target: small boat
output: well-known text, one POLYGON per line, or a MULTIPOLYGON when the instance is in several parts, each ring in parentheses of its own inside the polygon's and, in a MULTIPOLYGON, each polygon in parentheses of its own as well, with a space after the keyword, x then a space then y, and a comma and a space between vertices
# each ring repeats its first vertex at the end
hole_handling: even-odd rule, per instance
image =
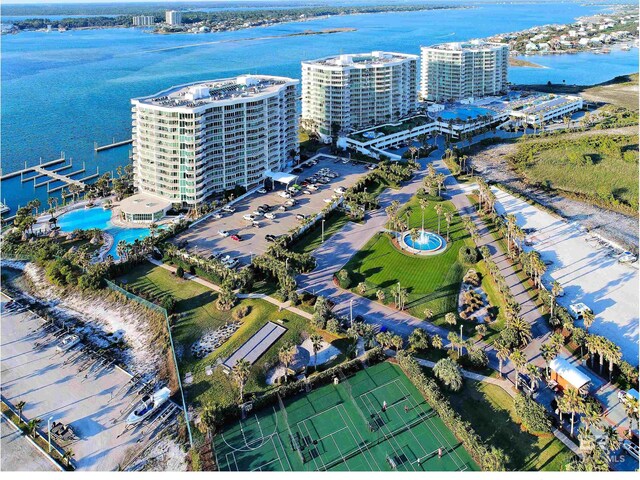
POLYGON ((148 417, 165 403, 166 403, 172 393, 169 388, 164 387, 153 394, 148 394, 144 396, 127 418, 126 423, 129 425, 137 424, 148 417))
POLYGON ((56 352, 64 352, 68 350, 80 342, 80 337, 75 334, 65 335, 58 344, 56 348, 56 352))

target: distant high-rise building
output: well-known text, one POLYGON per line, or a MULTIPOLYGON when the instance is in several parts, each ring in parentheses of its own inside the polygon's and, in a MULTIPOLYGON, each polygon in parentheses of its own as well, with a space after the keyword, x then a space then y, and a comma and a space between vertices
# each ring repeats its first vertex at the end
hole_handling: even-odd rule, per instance
POLYGON ((437 102, 455 101, 475 97, 480 97, 500 94, 506 92, 509 54, 509 48, 507 44, 490 43, 479 40, 474 40, 467 42, 449 43, 421 48, 422 55, 421 74, 421 95, 425 100, 437 102))
POLYGON ((152 26, 155 24, 155 20, 153 16, 139 15, 138 16, 134 16, 132 19, 133 26, 152 26))
POLYGON ((166 11, 165 16, 165 20, 167 24, 172 25, 181 25, 182 21, 182 16, 181 12, 172 10, 168 11, 166 11))
POLYGON ((323 58, 318 60, 302 62, 302 121, 304 127, 326 138, 331 136, 333 128, 339 128, 342 132, 355 130, 369 126, 397 120, 414 112, 417 105, 417 55, 375 51, 367 54, 348 54, 323 58))
MULTIPOLYGON (((201 204, 207 197, 240 186, 250 188, 259 185, 266 177, 266 171, 281 172, 296 154, 298 147, 298 132, 296 106, 296 87, 299 80, 282 77, 255 75, 246 75, 236 77, 177 86, 148 97, 132 99, 134 179, 139 194, 163 199, 158 205, 174 204, 193 206, 201 204)), ((151 202, 134 198, 121 208, 128 221, 153 221, 162 211, 144 211, 145 217, 136 216, 140 206, 151 202)))

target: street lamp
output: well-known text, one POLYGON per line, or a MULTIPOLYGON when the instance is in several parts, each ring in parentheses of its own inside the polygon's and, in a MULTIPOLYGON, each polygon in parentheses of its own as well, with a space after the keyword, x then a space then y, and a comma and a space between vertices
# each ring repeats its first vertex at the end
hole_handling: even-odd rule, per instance
POLYGON ((354 300, 353 297, 350 301, 350 327, 354 326, 353 325, 353 304, 354 300))
POLYGON ((322 232, 321 243, 325 242, 324 241, 324 228, 325 220, 323 217, 321 224, 322 228, 322 232))
POLYGON ((48 451, 50 454, 51 450, 51 422, 53 419, 53 417, 49 417, 47 421, 48 427, 48 451))

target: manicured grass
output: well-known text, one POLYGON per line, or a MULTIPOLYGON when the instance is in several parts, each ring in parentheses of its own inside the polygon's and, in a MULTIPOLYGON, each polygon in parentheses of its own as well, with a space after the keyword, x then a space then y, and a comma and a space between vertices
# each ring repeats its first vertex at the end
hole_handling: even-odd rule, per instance
POLYGON ((612 208, 638 210, 638 136, 610 135, 590 135, 578 138, 543 140, 533 140, 521 143, 513 159, 515 166, 530 182, 612 208))
POLYGON ((458 393, 445 392, 454 408, 472 427, 482 438, 490 444, 502 449, 510 458, 508 465, 508 470, 528 470, 563 471, 573 456, 572 452, 551 434, 546 437, 538 437, 522 431, 518 423, 511 396, 501 388, 491 384, 476 382, 466 379, 463 389, 458 393))
MULTIPOLYGON (((296 239, 289 247, 292 250, 297 253, 310 253, 320 246, 322 242, 322 231, 321 220, 317 225, 296 239)), ((324 232, 324 241, 328 240, 333 235, 342 229, 348 223, 349 219, 347 215, 341 211, 334 210, 325 217, 324 232)))
MULTIPOLYGON (((433 323, 442 325, 445 313, 456 310, 457 300, 461 281, 467 268, 458 262, 458 251, 466 243, 468 235, 456 213, 450 227, 450 241, 445 252, 431 256, 420 256, 401 251, 394 246, 388 234, 377 234, 358 252, 352 257, 345 267, 351 274, 354 291, 360 282, 366 282, 368 286, 365 296, 376 300, 376 292, 381 288, 385 293, 385 304, 394 302, 391 288, 399 282, 402 287, 408 289, 409 297, 407 304, 408 312, 418 318, 424 318, 424 312, 427 307, 434 312, 433 323)), ((407 206, 412 208, 409 224, 411 228, 421 228, 421 219, 422 215, 417 198, 413 198, 407 206)), ((438 226, 437 214, 433 208, 434 202, 430 202, 430 206, 425 211, 425 230, 437 232, 438 226)), ((440 202, 445 211, 455 211, 455 207, 449 202, 440 202)), ((441 234, 446 237, 446 225, 443 214, 441 218, 441 234)))
MULTIPOLYGON (((224 312, 217 309, 215 305, 217 293, 193 281, 180 279, 167 270, 145 262, 116 280, 126 282, 129 288, 134 287, 139 291, 158 294, 170 294, 177 299, 176 312, 178 318, 174 323, 172 331, 181 377, 191 371, 194 379, 193 384, 184 388, 189 402, 197 406, 210 402, 216 402, 223 406, 238 402, 238 389, 231 377, 216 368, 211 376, 206 375, 207 366, 215 367, 219 361, 224 360, 268 322, 282 320, 287 331, 253 366, 245 390, 249 394, 266 390, 269 386, 265 383, 265 375, 268 369, 278 361, 278 350, 287 341, 300 343, 304 337, 316 332, 315 328, 304 318, 287 311, 278 311, 278 307, 266 301, 258 299, 244 299, 230 311, 224 312), (241 320, 242 326, 221 347, 203 359, 194 358, 191 354, 191 345, 208 332, 216 329, 233 320, 233 312, 242 306, 250 307, 249 314, 241 320)), ((326 340, 339 348, 344 348, 344 339, 324 332, 320 332, 326 340)))

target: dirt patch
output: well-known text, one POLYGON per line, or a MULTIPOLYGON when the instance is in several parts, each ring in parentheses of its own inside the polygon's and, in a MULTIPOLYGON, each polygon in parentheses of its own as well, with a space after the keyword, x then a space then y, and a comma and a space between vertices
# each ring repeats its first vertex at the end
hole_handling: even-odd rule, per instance
MULTIPOLYGON (((535 188, 525 182, 522 178, 509 164, 508 157, 516 151, 518 145, 514 143, 504 143, 491 146, 473 153, 470 158, 476 172, 489 181, 503 184, 514 191, 529 198, 542 205, 551 208, 564 217, 571 221, 579 222, 591 230, 595 230, 603 236, 637 251, 639 241, 638 232, 639 225, 637 217, 616 212, 594 205, 535 188)), ((625 127, 623 128, 582 133, 584 134, 594 133, 635 133, 637 127, 625 127)), ((578 133, 570 135, 582 135, 578 133)))

